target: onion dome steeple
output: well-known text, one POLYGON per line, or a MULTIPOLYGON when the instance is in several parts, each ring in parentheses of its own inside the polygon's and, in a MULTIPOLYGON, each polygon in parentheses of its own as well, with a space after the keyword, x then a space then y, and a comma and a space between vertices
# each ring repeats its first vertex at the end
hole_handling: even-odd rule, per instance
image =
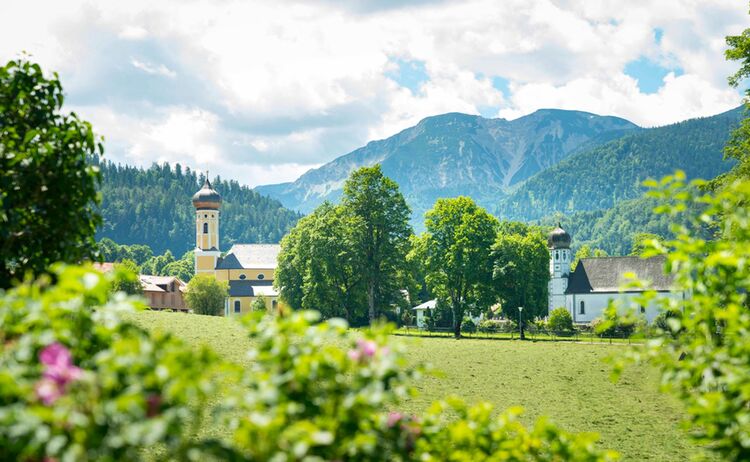
POLYGON ((192 200, 193 204, 196 209, 203 209, 218 210, 220 207, 222 199, 219 193, 213 189, 207 175, 205 181, 201 189, 193 195, 192 200))
POLYGON ((559 222, 556 228, 550 232, 548 239, 548 246, 552 249, 566 249, 570 248, 571 241, 571 237, 561 226, 559 222))

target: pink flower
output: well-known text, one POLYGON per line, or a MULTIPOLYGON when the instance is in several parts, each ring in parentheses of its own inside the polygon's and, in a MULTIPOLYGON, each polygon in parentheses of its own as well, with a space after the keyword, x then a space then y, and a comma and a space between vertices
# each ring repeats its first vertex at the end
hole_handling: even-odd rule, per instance
POLYGON ((348 351, 348 356, 352 361, 357 362, 361 359, 361 354, 359 350, 355 350, 353 349, 348 351))
POLYGON ((37 383, 35 388, 37 396, 45 405, 49 405, 53 403, 63 394, 68 383, 80 379, 82 373, 81 369, 73 365, 70 351, 60 343, 56 342, 49 345, 42 350, 39 355, 39 359, 42 364, 46 366, 41 380, 37 383))
POLYGON ((147 417, 151 418, 159 414, 160 406, 161 408, 162 399, 160 395, 156 394, 152 394, 147 398, 146 403, 147 407, 146 412, 147 417))
POLYGON ((52 405, 62 394, 62 390, 58 383, 53 380, 47 378, 43 378, 35 385, 35 391, 38 398, 46 405, 52 405))
POLYGON ((360 350, 364 356, 371 357, 375 355, 377 351, 378 347, 377 343, 371 340, 358 339, 358 346, 360 350))
POLYGON ((401 413, 397 412, 390 412, 387 419, 387 426, 390 428, 394 427, 397 424, 402 420, 404 416, 401 413))
POLYGON ((42 364, 49 366, 58 365, 63 366, 72 364, 72 358, 69 350, 64 346, 58 342, 54 342, 43 349, 39 355, 39 359, 42 364))

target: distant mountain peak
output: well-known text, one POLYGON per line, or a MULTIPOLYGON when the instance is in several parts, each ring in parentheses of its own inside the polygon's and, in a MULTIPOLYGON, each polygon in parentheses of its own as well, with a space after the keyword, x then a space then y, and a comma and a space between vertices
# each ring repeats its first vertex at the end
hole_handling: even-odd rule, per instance
POLYGON ((381 164, 384 173, 396 181, 413 209, 415 221, 421 221, 423 212, 439 197, 469 195, 485 206, 492 206, 516 184, 564 159, 582 145, 597 140, 605 140, 638 127, 627 120, 574 111, 551 109, 540 109, 534 113, 510 121, 501 118, 490 119, 477 115, 453 112, 427 117, 415 125, 383 140, 373 141, 314 170, 309 171, 290 184, 259 186, 258 191, 278 199, 288 208, 309 212, 325 200, 338 200, 343 183, 352 171, 362 166, 381 164))

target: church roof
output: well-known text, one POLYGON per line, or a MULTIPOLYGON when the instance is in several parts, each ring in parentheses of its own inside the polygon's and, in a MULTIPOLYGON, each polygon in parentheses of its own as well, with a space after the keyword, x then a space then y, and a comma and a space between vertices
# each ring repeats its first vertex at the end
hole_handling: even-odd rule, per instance
POLYGON ((280 245, 276 244, 235 244, 224 257, 219 259, 215 269, 272 269, 276 268, 280 245))
POLYGON ((196 209, 217 209, 220 207, 222 200, 220 194, 214 190, 207 176, 201 189, 193 195, 192 200, 193 204, 196 209))
POLYGON ((635 274, 640 280, 650 282, 650 288, 659 291, 668 291, 673 290, 673 277, 664 273, 665 257, 659 256, 645 259, 635 256, 627 256, 625 257, 612 257, 584 258, 580 260, 575 269, 569 276, 566 294, 574 294, 604 292, 619 292, 621 285, 625 282, 624 274, 629 272, 635 274))
POLYGON ((277 296, 278 292, 272 287, 272 281, 260 281, 238 280, 229 281, 229 296, 234 297, 270 296, 277 296))

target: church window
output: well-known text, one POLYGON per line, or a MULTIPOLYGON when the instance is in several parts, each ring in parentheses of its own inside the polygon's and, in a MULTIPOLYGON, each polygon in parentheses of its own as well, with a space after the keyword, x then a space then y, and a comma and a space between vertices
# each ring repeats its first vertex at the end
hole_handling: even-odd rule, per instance
POLYGON ((555 254, 555 260, 559 260, 559 251, 556 251, 555 254))
POLYGON ((276 310, 278 305, 278 304, 277 300, 273 299, 275 300, 272 300, 272 306, 273 310, 276 310))
POLYGON ((236 313, 240 313, 241 311, 241 304, 239 300, 235 300, 237 301, 234 301, 234 312, 236 313))
POLYGON ((581 301, 580 304, 579 314, 585 314, 585 302, 583 301, 581 301))
POLYGON ((644 306, 642 305, 640 305, 640 312, 641 314, 645 314, 645 310, 646 311, 644 306))
POLYGON ((204 218, 208 218, 208 214, 204 214, 204 218))
POLYGON ((260 273, 259 275, 258 273, 257 279, 259 280, 263 280, 265 278, 264 274, 260 273))
POLYGON ((208 223, 204 223, 203 226, 203 233, 206 234, 209 232, 208 229, 208 223))
POLYGON ((246 279, 246 275, 245 274, 241 274, 239 277, 240 280, 244 280, 246 279))

